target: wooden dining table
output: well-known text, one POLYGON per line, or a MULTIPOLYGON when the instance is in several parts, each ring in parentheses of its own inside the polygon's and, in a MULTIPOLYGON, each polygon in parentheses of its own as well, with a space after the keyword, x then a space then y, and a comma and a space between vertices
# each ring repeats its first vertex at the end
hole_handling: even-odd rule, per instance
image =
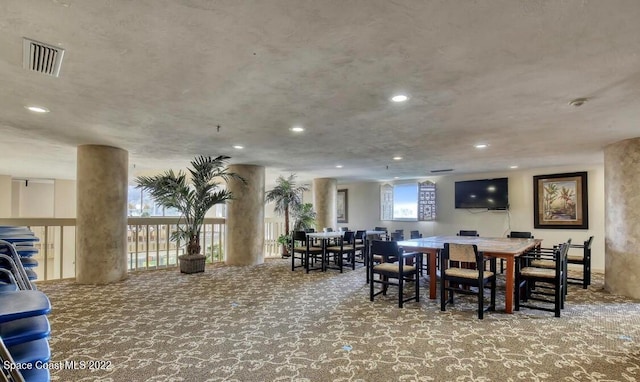
POLYGON ((314 239, 320 239, 322 246, 322 265, 321 269, 323 272, 327 270, 328 260, 328 252, 327 254, 328 241, 332 239, 336 239, 344 236, 344 231, 331 231, 329 232, 317 232, 307 233, 307 236, 314 239))
POLYGON ((510 238, 496 237, 456 236, 433 236, 423 238, 400 241, 397 244, 406 251, 411 251, 424 253, 428 256, 429 282, 429 294, 431 299, 435 299, 437 294, 437 277, 436 260, 439 250, 443 249, 445 243, 468 244, 474 244, 478 246, 478 251, 483 252, 485 256, 505 259, 506 263, 505 276, 505 313, 513 313, 513 306, 515 283, 515 258, 519 256, 525 252, 541 245, 542 239, 536 239, 510 238))

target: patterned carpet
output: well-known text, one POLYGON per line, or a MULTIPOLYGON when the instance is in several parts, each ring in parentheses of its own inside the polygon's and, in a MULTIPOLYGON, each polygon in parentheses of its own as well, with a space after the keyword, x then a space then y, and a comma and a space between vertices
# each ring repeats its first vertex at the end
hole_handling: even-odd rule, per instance
MULTIPOLYGON (((509 315, 499 311, 486 313, 484 321, 476 319, 474 297, 466 296, 445 312, 440 312, 437 299, 408 303, 404 309, 397 308, 393 292, 370 303, 363 268, 339 274, 335 271, 306 274, 302 271, 290 272, 288 260, 277 260, 250 267, 210 266, 203 275, 182 275, 174 269, 133 273, 127 281, 107 286, 81 286, 69 281, 44 282, 38 285, 52 301, 51 326, 52 364, 61 368, 51 371, 53 381, 479 381, 640 381, 640 302, 606 293, 602 289, 602 275, 595 275, 594 284, 587 291, 571 285, 566 308, 559 319, 549 312, 525 310, 509 315)), ((503 296, 498 295, 499 306, 503 306, 503 296)))

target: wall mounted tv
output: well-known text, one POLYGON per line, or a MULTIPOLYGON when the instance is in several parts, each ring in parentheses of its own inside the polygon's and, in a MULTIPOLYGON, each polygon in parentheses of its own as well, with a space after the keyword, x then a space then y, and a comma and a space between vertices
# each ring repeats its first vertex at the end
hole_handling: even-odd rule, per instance
POLYGON ((494 210, 503 210, 508 209, 509 205, 508 200, 508 178, 496 178, 494 179, 472 180, 455 182, 455 208, 467 209, 476 208, 484 208, 494 210))

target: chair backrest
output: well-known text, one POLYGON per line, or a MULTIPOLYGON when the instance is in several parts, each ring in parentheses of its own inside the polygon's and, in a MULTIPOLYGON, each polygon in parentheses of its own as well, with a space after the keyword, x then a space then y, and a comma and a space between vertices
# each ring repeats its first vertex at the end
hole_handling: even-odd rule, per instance
POLYGON ((411 230, 410 233, 410 238, 413 239, 421 238, 422 236, 422 234, 417 230, 411 230))
POLYGON ((478 259, 477 245, 467 244, 445 243, 445 248, 444 250, 446 254, 445 257, 452 261, 470 263, 476 263, 478 259))
POLYGON ((585 250, 591 251, 591 247, 594 236, 590 236, 588 240, 584 242, 584 246, 585 250))
POLYGON ((365 238, 366 234, 366 230, 357 230, 355 234, 355 239, 362 240, 365 238))
POLYGON ((458 236, 479 236, 478 232, 475 230, 460 230, 458 234, 458 236))
POLYGON ((512 238, 534 238, 534 237, 531 232, 523 231, 511 231, 509 235, 507 235, 507 237, 512 238))
POLYGON ((324 230, 326 232, 333 232, 333 228, 329 227, 325 227, 324 230))
POLYGON ((315 232, 315 228, 306 228, 304 231, 304 232, 309 233, 313 233, 315 232))
POLYGON ((396 241, 374 240, 372 242, 370 254, 372 255, 379 255, 383 256, 385 262, 394 262, 398 260, 400 252, 396 241))
POLYGON ((380 226, 376 227, 375 226, 374 231, 381 231, 388 232, 387 228, 385 227, 378 227, 380 226))
MULTIPOLYGON (((295 241, 306 242, 307 238, 306 232, 304 231, 294 231, 293 234, 293 239, 294 243, 295 241)), ((295 247, 295 244, 294 245, 295 247)))
POLYGON ((343 232, 349 231, 349 228, 347 227, 340 227, 339 230, 343 232))
POLYGON ((568 255, 568 251, 570 247, 571 239, 570 239, 565 243, 561 243, 557 249, 555 254, 556 258, 556 273, 561 274, 562 272, 566 272, 566 264, 568 255))
POLYGON ((345 231, 342 239, 344 243, 350 244, 354 244, 355 234, 353 231, 347 231, 349 230, 345 231))
POLYGON ((404 239, 403 234, 404 233, 400 232, 395 231, 397 232, 392 232, 390 235, 392 241, 401 241, 404 239))

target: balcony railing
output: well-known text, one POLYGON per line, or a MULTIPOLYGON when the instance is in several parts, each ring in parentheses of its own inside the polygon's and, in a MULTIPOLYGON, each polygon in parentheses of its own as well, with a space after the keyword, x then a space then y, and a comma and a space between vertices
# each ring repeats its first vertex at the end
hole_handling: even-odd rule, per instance
MULTIPOLYGON (((40 263, 34 270, 38 276, 38 280, 48 280, 75 277, 76 251, 76 219, 70 218, 0 218, 0 225, 29 227, 40 240, 35 245, 40 250, 35 258, 40 263)), ((128 270, 135 271, 177 267, 177 257, 184 253, 184 243, 176 242, 169 240, 171 233, 176 231, 178 217, 129 217, 128 221, 127 238, 127 248, 128 270)), ((201 235, 201 246, 209 263, 224 261, 225 218, 206 218, 201 235)), ((265 219, 265 238, 264 253, 265 257, 281 256, 280 247, 277 242, 278 236, 284 232, 284 223, 278 219, 265 219)))

